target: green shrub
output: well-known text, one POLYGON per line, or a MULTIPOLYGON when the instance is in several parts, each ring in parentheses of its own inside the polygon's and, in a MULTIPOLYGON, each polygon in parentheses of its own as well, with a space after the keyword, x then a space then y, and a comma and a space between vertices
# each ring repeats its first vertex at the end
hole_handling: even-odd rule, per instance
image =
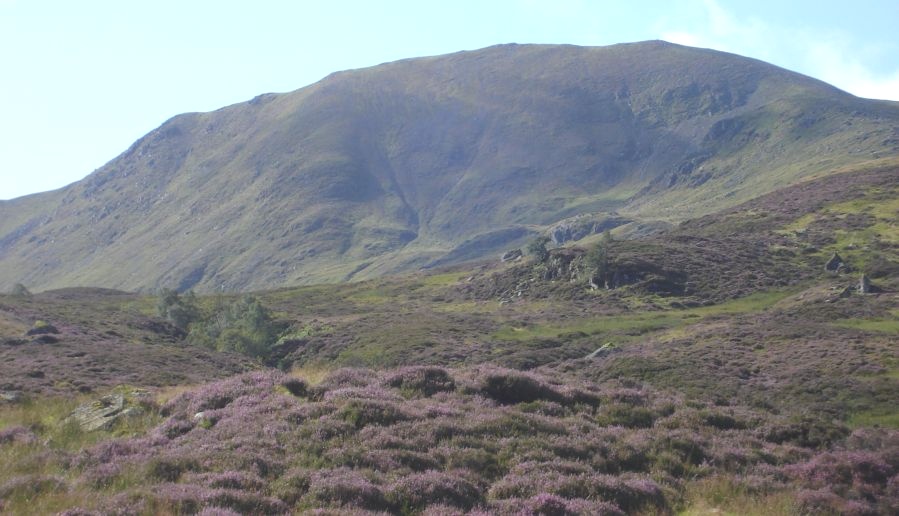
POLYGON ((266 357, 271 347, 277 340, 282 328, 273 321, 270 311, 257 299, 251 296, 246 296, 227 304, 220 300, 209 314, 190 324, 187 340, 193 344, 216 349, 220 351, 229 351, 241 353, 252 357, 261 358, 266 357))
POLYGON ((621 426, 629 428, 647 428, 652 427, 655 419, 655 413, 650 409, 644 407, 632 406, 624 404, 613 404, 603 408, 597 418, 597 423, 604 426, 621 426))
POLYGON ((527 247, 527 251, 529 255, 533 256, 536 261, 543 262, 548 258, 549 254, 547 247, 547 245, 550 241, 549 237, 543 236, 536 238, 529 243, 527 247))
POLYGON ((163 289, 159 294, 157 305, 157 309, 159 316, 163 318, 175 326, 182 329, 187 329, 189 325, 200 318, 200 311, 197 305, 196 298, 193 292, 189 292, 182 297, 177 291, 169 289, 163 289))

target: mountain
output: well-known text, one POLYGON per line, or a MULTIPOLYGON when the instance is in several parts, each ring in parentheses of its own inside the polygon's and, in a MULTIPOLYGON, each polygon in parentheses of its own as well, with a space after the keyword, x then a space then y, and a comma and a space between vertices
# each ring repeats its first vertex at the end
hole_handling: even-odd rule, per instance
POLYGON ((268 94, 209 113, 183 114, 170 119, 92 175, 61 190, 0 202, 0 290, 21 282, 35 289, 85 285, 132 290, 166 286, 204 291, 253 289, 364 278, 486 256, 582 216, 645 227, 713 213, 799 181, 899 156, 899 103, 860 99, 816 80, 753 59, 656 41, 591 48, 553 45, 506 45, 436 57, 412 59, 334 74, 313 85, 285 94, 268 94))

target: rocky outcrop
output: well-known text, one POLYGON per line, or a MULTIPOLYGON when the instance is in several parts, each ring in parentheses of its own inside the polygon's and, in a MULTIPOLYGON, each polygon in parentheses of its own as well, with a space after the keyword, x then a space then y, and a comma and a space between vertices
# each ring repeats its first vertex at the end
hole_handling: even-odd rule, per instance
POLYGON ((866 274, 862 274, 857 289, 859 294, 866 294, 871 293, 872 289, 871 283, 866 274))
POLYGON ((835 274, 841 272, 846 272, 848 269, 848 267, 841 256, 838 253, 834 252, 830 259, 826 262, 824 267, 825 271, 835 274))
POLYGON ((135 417, 144 413, 144 409, 141 405, 149 400, 150 392, 140 389, 122 389, 93 401, 79 406, 63 421, 66 423, 73 422, 78 424, 83 431, 109 430, 114 427, 118 422, 131 417, 135 417))
POLYGON ((513 249, 504 253, 501 257, 501 262, 507 262, 519 260, 523 255, 522 249, 513 249))
POLYGON ((24 399, 22 392, 18 391, 0 391, 0 401, 11 403, 18 403, 24 399))
POLYGON ((574 248, 565 248, 551 250, 548 257, 543 266, 542 279, 546 281, 556 281, 561 280, 572 281, 576 281, 582 276, 583 260, 585 253, 583 250, 574 248))
POLYGON ((630 222, 630 220, 620 217, 595 218, 595 216, 582 216, 564 220, 551 227, 548 234, 555 245, 559 245, 569 241, 576 241, 593 234, 598 234, 615 228, 630 222))
POLYGON ((45 335, 52 334, 60 334, 59 330, 51 324, 47 323, 43 321, 37 321, 32 328, 27 331, 26 334, 28 336, 45 335))

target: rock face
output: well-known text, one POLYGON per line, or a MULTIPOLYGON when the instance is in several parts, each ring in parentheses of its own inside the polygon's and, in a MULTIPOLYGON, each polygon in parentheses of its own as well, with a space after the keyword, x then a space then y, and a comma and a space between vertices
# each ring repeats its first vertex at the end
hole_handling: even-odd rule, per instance
POLYGON ((523 255, 521 249, 515 249, 505 252, 501 257, 501 262, 507 262, 514 261, 520 259, 523 255))
POLYGON ((839 254, 835 252, 831 257, 824 265, 825 271, 833 273, 838 273, 845 270, 847 267, 843 259, 839 254))
POLYGON ((9 403, 16 403, 23 400, 23 396, 22 392, 17 391, 0 391, 0 400, 9 403))
POLYGON ((577 241, 590 235, 604 232, 604 231, 613 229, 629 222, 629 220, 621 217, 611 217, 599 219, 589 216, 583 216, 563 221, 550 228, 549 236, 554 244, 559 245, 569 241, 577 241))
POLYGON ((54 334, 60 334, 59 330, 51 324, 39 322, 26 332, 27 336, 43 335, 54 334))
POLYGON ((63 422, 75 422, 85 431, 107 430, 113 427, 118 421, 141 414, 144 410, 137 405, 137 401, 147 399, 150 394, 146 391, 134 389, 126 393, 118 392, 104 396, 96 400, 77 407, 63 422))
POLYGON ((871 292, 871 284, 869 278, 863 274, 859 280, 858 289, 859 294, 866 294, 871 292))
POLYGON ((571 281, 576 281, 582 276, 583 258, 585 253, 582 249, 568 248, 550 250, 548 259, 544 263, 545 267, 542 274, 542 279, 546 281, 556 281, 560 280, 571 281))

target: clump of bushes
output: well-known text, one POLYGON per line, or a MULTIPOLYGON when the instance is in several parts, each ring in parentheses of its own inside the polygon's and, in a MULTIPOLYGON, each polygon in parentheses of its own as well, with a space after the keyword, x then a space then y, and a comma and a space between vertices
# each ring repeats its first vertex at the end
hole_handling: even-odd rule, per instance
POLYGON ((229 302, 222 298, 217 299, 211 310, 200 309, 196 296, 191 292, 181 295, 174 290, 164 289, 159 296, 157 307, 159 315, 176 327, 186 332, 188 343, 222 351, 229 351, 241 353, 256 358, 265 358, 285 328, 274 320, 269 310, 254 296, 245 296, 229 302))

